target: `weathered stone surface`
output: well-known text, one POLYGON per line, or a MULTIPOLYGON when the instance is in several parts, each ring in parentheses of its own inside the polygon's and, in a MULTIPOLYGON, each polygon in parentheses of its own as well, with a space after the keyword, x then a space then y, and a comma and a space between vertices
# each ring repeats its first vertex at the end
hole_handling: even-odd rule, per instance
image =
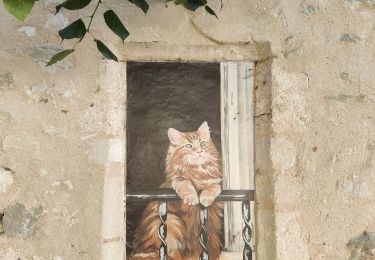
POLYGON ((6 135, 3 139, 2 148, 5 152, 12 151, 22 151, 22 150, 26 151, 30 150, 31 152, 32 150, 35 155, 37 155, 40 149, 40 145, 38 141, 34 139, 34 137, 24 132, 19 132, 21 133, 6 135))
POLYGON ((319 6, 309 5, 302 4, 304 14, 309 15, 313 14, 318 11, 319 11, 319 6))
POLYGON ((80 125, 80 130, 83 132, 87 132, 89 133, 103 131, 104 124, 103 123, 104 116, 102 112, 98 108, 94 107, 85 110, 81 112, 80 117, 79 123, 80 125))
POLYGON ((12 118, 11 113, 3 111, 0 111, 0 126, 3 126, 4 128, 2 129, 5 129, 5 125, 6 126, 10 124, 12 120, 12 118))
POLYGON ((46 135, 53 136, 60 135, 62 131, 62 130, 52 125, 43 124, 43 133, 48 134, 46 135))
POLYGON ((356 43, 361 40, 360 39, 359 37, 355 35, 349 34, 345 33, 347 34, 342 34, 340 38, 340 40, 344 42, 356 43))
POLYGON ((358 176, 354 175, 353 176, 342 179, 339 180, 337 184, 338 185, 338 189, 350 193, 355 196, 358 197, 367 198, 371 198, 373 193, 372 191, 371 184, 370 184, 358 176))
POLYGON ((3 221, 4 233, 7 235, 18 235, 27 236, 32 235, 36 228, 35 224, 38 219, 41 215, 43 211, 41 207, 33 209, 32 213, 26 209, 24 205, 20 204, 15 205, 11 206, 4 211, 3 221))
MULTIPOLYGON (((160 1, 150 1, 150 10, 146 16, 130 1, 107 0, 132 34, 124 45, 106 26, 102 19, 94 19, 92 34, 106 42, 121 60, 141 58, 148 60, 176 60, 198 50, 204 60, 226 60, 225 55, 213 51, 217 46, 229 52, 239 61, 250 56, 251 50, 268 45, 266 59, 256 60, 256 89, 267 94, 256 96, 256 123, 272 121, 272 127, 266 124, 256 131, 257 143, 263 155, 256 150, 257 177, 255 212, 255 242, 257 259, 298 260, 308 258, 318 260, 348 259, 350 253, 345 244, 361 230, 374 231, 375 224, 374 193, 374 172, 375 161, 373 145, 366 140, 374 139, 375 32, 374 28, 375 2, 371 0, 318 1, 314 0, 253 0, 221 1, 208 1, 220 19, 205 14, 204 10, 193 13, 171 2, 165 5, 160 1), (261 72, 267 75, 260 80, 261 72), (289 209, 281 206, 290 203, 289 209)), ((6 190, 6 203, 22 202, 28 210, 41 202, 47 213, 37 236, 28 239, 0 236, 0 259, 28 259, 35 255, 44 260, 59 256, 63 259, 95 259, 103 252, 114 252, 114 243, 102 244, 103 238, 103 223, 109 224, 109 230, 115 229, 103 216, 107 211, 102 209, 106 178, 103 173, 108 165, 108 151, 112 152, 108 139, 119 138, 108 129, 115 127, 122 130, 124 117, 115 108, 123 111, 126 92, 109 86, 123 83, 118 78, 127 78, 121 64, 104 62, 91 39, 87 37, 77 46, 75 53, 56 65, 45 68, 45 63, 53 54, 74 44, 74 40, 61 42, 56 32, 65 21, 60 15, 53 18, 54 6, 64 0, 38 0, 25 24, 21 24, 0 5, 1 28, 0 39, 0 74, 12 73, 11 83, 0 87, 0 110, 5 114, 0 121, 1 148, 0 165, 16 169, 15 182, 6 190), (36 101, 22 92, 38 82, 57 86, 59 91, 53 93, 53 104, 43 105, 39 103, 41 94, 36 91, 36 101), (30 38, 16 31, 23 25, 36 26, 38 35, 30 38), (79 219, 72 229, 67 217, 80 208, 79 219), (109 76, 102 78, 101 62, 108 65, 109 76), (51 211, 64 206, 69 209, 68 214, 51 211), (63 180, 70 180, 75 187, 71 191, 63 180), (112 92, 118 102, 108 98, 107 92, 112 92), (52 187, 53 181, 61 181, 60 186, 52 187), (96 91, 100 83, 102 91, 96 91), (96 108, 88 108, 94 102, 96 108)), ((70 22, 92 12, 95 0, 83 11, 72 12, 65 10, 60 11, 70 22)), ((107 204, 115 208, 111 193, 107 204)), ((188 95, 200 99, 195 92, 188 95)), ((121 157, 111 155, 117 162, 121 157)), ((116 186, 123 184, 112 179, 116 186)))
POLYGON ((62 182, 64 183, 64 184, 69 191, 73 190, 73 187, 74 189, 72 182, 70 180, 66 180, 62 182))
POLYGON ((294 37, 288 37, 285 41, 285 48, 283 52, 284 57, 287 58, 291 57, 292 56, 299 56, 299 53, 303 46, 303 42, 301 39, 297 39, 294 37))
POLYGON ((331 101, 335 101, 344 103, 345 102, 351 101, 363 103, 364 102, 366 102, 366 97, 363 95, 350 95, 340 94, 342 95, 334 96, 326 96, 325 99, 331 101))
POLYGON ((375 259, 375 232, 364 232, 363 234, 357 237, 350 240, 347 245, 351 250, 351 254, 349 258, 349 260, 371 260, 375 259))
POLYGON ((47 260, 43 257, 37 256, 33 256, 32 259, 33 260, 47 260))
POLYGON ((24 49, 24 53, 29 56, 35 61, 39 61, 44 62, 48 61, 53 55, 62 50, 60 46, 51 44, 48 44, 44 45, 38 45, 28 46, 24 49))
POLYGON ((276 224, 280 225, 276 234, 277 238, 277 248, 278 246, 277 255, 277 259, 284 259, 307 260, 311 259, 306 239, 302 234, 301 229, 299 222, 298 215, 301 213, 295 212, 280 212, 276 218, 276 224))
POLYGON ((41 84, 36 84, 32 86, 27 90, 26 89, 26 94, 30 97, 33 102, 42 103, 47 103, 53 100, 54 98, 54 90, 55 86, 51 84, 43 83, 39 83, 41 84))
POLYGON ((8 247, 10 248, 0 248, 0 255, 1 259, 8 260, 25 260, 25 258, 21 257, 19 253, 15 251, 12 247, 8 247))
POLYGON ((273 102, 272 106, 273 116, 272 120, 274 131, 279 132, 301 132, 306 128, 311 120, 310 109, 311 111, 310 102, 310 98, 308 94, 309 81, 308 76, 302 73, 286 73, 276 67, 273 74, 273 80, 275 84, 273 95, 273 102))
POLYGON ((10 89, 14 88, 14 83, 13 74, 10 72, 5 72, 7 73, 0 74, 0 90, 3 90, 10 89))
POLYGON ((276 138, 278 139, 273 139, 271 145, 272 148, 271 153, 271 158, 275 168, 281 170, 283 174, 284 173, 288 170, 294 166, 296 159, 296 149, 294 143, 289 140, 285 138, 276 138))
POLYGON ((42 177, 46 177, 48 175, 48 171, 46 169, 42 168, 39 170, 39 176, 42 177))
POLYGON ((373 0, 344 0, 343 2, 345 7, 352 8, 353 10, 364 11, 374 11, 375 7, 375 1, 373 0))
POLYGON ((74 67, 74 64, 71 59, 67 58, 60 62, 48 67, 46 67, 46 63, 50 60, 52 56, 59 52, 63 50, 60 46, 51 44, 47 44, 43 45, 37 45, 29 46, 24 48, 23 52, 27 55, 37 64, 42 68, 48 72, 51 73, 55 73, 59 71, 63 71, 68 70, 74 67))
POLYGON ((4 168, 0 168, 0 194, 4 192, 6 192, 8 187, 13 184, 14 181, 12 172, 8 169, 4 168))

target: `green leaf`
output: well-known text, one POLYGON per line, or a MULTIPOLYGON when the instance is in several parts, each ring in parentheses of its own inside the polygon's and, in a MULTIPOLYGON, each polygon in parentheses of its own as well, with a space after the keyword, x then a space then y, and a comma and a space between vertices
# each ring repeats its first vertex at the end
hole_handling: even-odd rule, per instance
POLYGON ((130 2, 134 4, 143 10, 144 13, 146 14, 149 8, 149 7, 148 3, 144 0, 127 0, 130 2))
POLYGON ((207 4, 206 0, 186 0, 184 4, 184 7, 192 11, 196 11, 196 9, 207 4))
POLYGON ((59 12, 61 8, 64 8, 70 10, 76 10, 81 9, 87 6, 92 0, 68 0, 56 6, 56 10, 55 15, 59 12))
POLYGON ((105 58, 118 62, 118 60, 116 56, 112 53, 106 45, 99 40, 95 40, 97 39, 93 40, 96 42, 97 46, 98 49, 105 58))
POLYGON ((58 33, 62 40, 66 39, 81 38, 86 34, 86 28, 84 22, 81 20, 83 19, 79 19, 74 22, 66 27, 60 30, 58 33))
POLYGON ((214 11, 208 6, 206 4, 205 9, 209 14, 210 14, 214 16, 218 19, 218 17, 214 11))
POLYGON ((177 5, 184 4, 188 1, 186 0, 174 0, 174 4, 177 5))
POLYGON ((129 33, 113 10, 109 10, 105 12, 103 16, 104 16, 105 22, 110 29, 124 41, 129 35, 129 33))
POLYGON ((49 66, 54 64, 59 61, 63 60, 65 58, 70 54, 76 50, 73 49, 69 49, 62 51, 54 55, 48 62, 46 66, 48 67, 49 66))
POLYGON ((24 21, 24 20, 31 11, 33 7, 35 1, 33 0, 3 0, 4 5, 6 9, 9 13, 13 15, 18 19, 22 21, 24 21))
POLYGON ((197 0, 199 6, 204 6, 208 3, 207 2, 206 0, 197 0))

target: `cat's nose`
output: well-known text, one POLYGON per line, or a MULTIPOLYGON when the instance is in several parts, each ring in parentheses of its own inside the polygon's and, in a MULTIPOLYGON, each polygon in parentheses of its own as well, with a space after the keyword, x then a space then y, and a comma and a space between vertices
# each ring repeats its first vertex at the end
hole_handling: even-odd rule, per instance
POLYGON ((199 155, 200 154, 204 151, 201 149, 200 149, 196 151, 199 155))

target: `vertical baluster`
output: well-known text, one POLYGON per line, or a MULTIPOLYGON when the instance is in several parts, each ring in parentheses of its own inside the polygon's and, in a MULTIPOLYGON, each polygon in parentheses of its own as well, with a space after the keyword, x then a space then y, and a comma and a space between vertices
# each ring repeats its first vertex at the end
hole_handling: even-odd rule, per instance
POLYGON ((158 235, 161 242, 161 243, 159 251, 160 260, 166 260, 167 258, 167 245, 166 241, 167 233, 167 226, 166 222, 167 218, 167 202, 165 201, 159 201, 159 206, 158 210, 159 216, 161 223, 159 229, 158 235))
POLYGON ((250 217, 250 201, 244 201, 242 204, 242 212, 243 216, 244 226, 242 233, 243 238, 244 242, 243 256, 243 260, 252 260, 251 238, 251 234, 250 217))
POLYGON ((201 229, 199 237, 199 242, 202 249, 199 260, 207 260, 209 259, 207 247, 207 242, 208 238, 206 229, 205 225, 207 221, 208 217, 208 211, 206 207, 201 206, 200 211, 200 221, 201 229))

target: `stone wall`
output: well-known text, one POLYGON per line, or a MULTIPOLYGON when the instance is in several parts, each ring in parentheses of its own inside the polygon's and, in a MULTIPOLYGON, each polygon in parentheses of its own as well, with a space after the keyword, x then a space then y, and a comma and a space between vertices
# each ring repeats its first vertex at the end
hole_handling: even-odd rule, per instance
MULTIPOLYGON (((123 60, 141 58, 154 43, 165 47, 158 52, 159 58, 177 60, 180 53, 213 46, 221 50, 233 48, 240 51, 236 59, 253 56, 253 50, 269 50, 255 59, 257 72, 256 85, 256 254, 259 259, 374 259, 375 203, 375 141, 374 38, 375 1, 369 0, 306 0, 222 1, 210 0, 210 4, 217 12, 219 20, 201 11, 191 13, 164 1, 153 1, 147 15, 126 1, 108 0, 108 5, 114 6, 130 32, 129 43, 124 45, 104 27, 101 17, 95 20, 93 34, 106 41, 123 60)), ((65 11, 55 17, 53 5, 59 1, 46 0, 38 2, 31 15, 22 24, 0 8, 0 234, 0 259, 100 259, 101 252, 108 252, 121 243, 122 235, 114 236, 116 232, 111 219, 102 208, 111 203, 112 196, 107 196, 106 178, 116 171, 116 180, 121 182, 123 148, 121 111, 125 97, 121 95, 124 67, 101 59, 89 37, 80 44, 72 57, 46 69, 45 64, 49 57, 59 49, 70 46, 70 42, 63 42, 61 46, 56 31, 75 19, 77 14, 65 11)), ((200 57, 205 60, 226 58, 221 52, 213 53, 208 51, 200 57)), ((121 205, 121 195, 114 192, 120 199, 115 205, 121 205)))

